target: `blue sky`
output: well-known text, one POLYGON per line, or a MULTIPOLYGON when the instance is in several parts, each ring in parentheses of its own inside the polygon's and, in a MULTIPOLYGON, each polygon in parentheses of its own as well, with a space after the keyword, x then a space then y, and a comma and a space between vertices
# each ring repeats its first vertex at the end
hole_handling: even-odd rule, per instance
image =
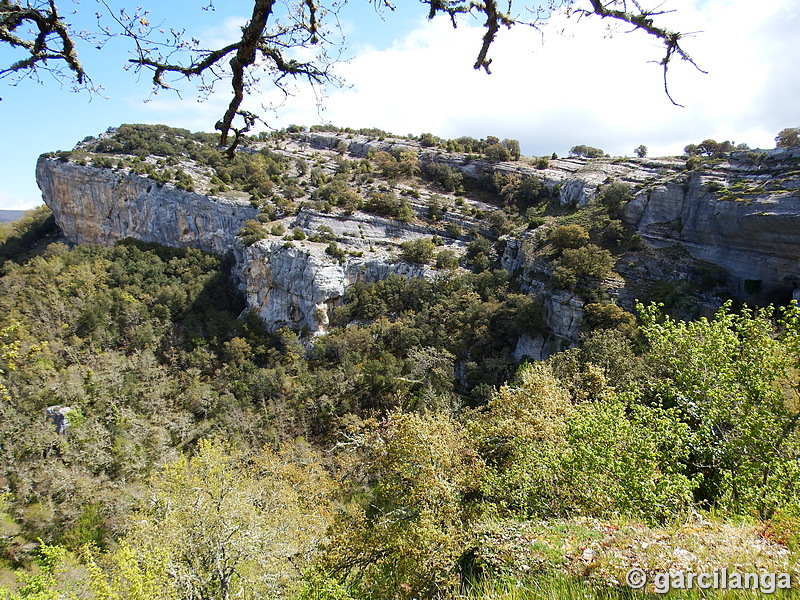
MULTIPOLYGON (((684 45, 708 75, 699 74, 687 64, 676 63, 671 70, 670 90, 686 108, 673 107, 663 92, 660 67, 661 47, 646 35, 611 29, 602 21, 554 18, 542 37, 524 26, 502 32, 493 50, 493 75, 472 70, 483 32, 477 19, 466 19, 455 32, 446 19, 425 20, 425 6, 411 1, 397 2, 398 10, 377 15, 368 0, 351 0, 339 13, 350 59, 336 68, 349 86, 327 91, 320 111, 315 94, 303 87, 279 109, 264 116, 274 127, 325 122, 354 127, 377 127, 400 134, 430 132, 443 137, 488 136, 519 139, 525 155, 564 154, 576 143, 599 147, 614 155, 631 155, 638 144, 648 145, 651 155, 677 154, 688 143, 710 138, 748 143, 752 147, 772 147, 775 134, 784 127, 800 125, 800 45, 796 42, 800 16, 796 0, 768 0, 754 12, 752 0, 667 0, 662 7, 676 10, 665 17, 673 28, 696 33, 684 45)), ((199 104, 188 87, 181 98, 164 91, 152 97, 148 78, 121 69, 128 57, 123 40, 112 40, 102 51, 86 46, 80 48, 83 63, 95 82, 103 86, 101 95, 76 94, 45 77, 41 84, 25 80, 9 87, 8 79, 0 81, 0 122, 4 139, 0 169, 0 208, 28 208, 41 202, 34 176, 36 157, 43 152, 71 148, 77 141, 121 123, 159 123, 211 132, 228 99, 220 93, 199 104)), ((153 6, 149 22, 181 27, 204 40, 228 40, 247 19, 247 1, 217 0, 215 12, 200 11, 197 0, 173 0, 153 6)), ((61 0, 61 8, 79 11, 68 19, 80 27, 93 27, 96 0, 61 0)), ((281 97, 267 87, 247 100, 250 110, 279 101, 281 97)), ((9 64, 15 56, 6 48, 0 49, 0 64, 9 64)))

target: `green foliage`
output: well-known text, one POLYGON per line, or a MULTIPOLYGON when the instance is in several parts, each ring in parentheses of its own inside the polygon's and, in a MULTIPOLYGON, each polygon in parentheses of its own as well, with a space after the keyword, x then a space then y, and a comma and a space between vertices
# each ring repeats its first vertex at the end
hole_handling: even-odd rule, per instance
POLYGON ((332 205, 341 207, 348 214, 360 209, 363 202, 361 196, 354 188, 349 185, 344 177, 340 176, 336 176, 332 181, 315 190, 311 196, 312 200, 324 200, 332 205))
POLYGON ((293 600, 355 600, 347 588, 339 583, 335 579, 313 571, 312 573, 304 577, 304 582, 302 587, 293 600))
POLYGON ((648 147, 642 144, 643 145, 640 145, 634 149, 634 154, 639 158, 645 158, 647 155, 648 151, 648 147))
POLYGON ((452 250, 446 249, 439 252, 436 256, 435 264, 437 269, 454 269, 458 267, 459 263, 458 257, 452 250))
POLYGON ((436 147, 441 140, 437 137, 430 133, 422 133, 419 137, 420 144, 424 147, 436 147))
POLYGON ((417 153, 412 150, 400 150, 396 156, 386 151, 379 151, 374 153, 371 157, 371 161, 375 165, 375 169, 388 179, 392 180, 402 176, 412 176, 418 174, 420 170, 417 153))
POLYGON ((12 222, 0 224, 0 266, 8 260, 23 261, 42 252, 47 244, 53 241, 58 234, 58 229, 51 211, 47 206, 43 205, 25 212, 22 218, 12 222))
MULTIPOLYGON (((193 192, 194 184, 190 176, 179 169, 175 173, 167 172, 163 168, 141 160, 154 156, 163 157, 175 164, 183 157, 189 158, 201 166, 213 168, 212 184, 219 182, 234 189, 257 194, 262 197, 271 197, 276 179, 288 169, 288 161, 281 155, 264 150, 252 153, 239 151, 231 160, 216 148, 217 135, 205 133, 191 133, 187 130, 173 128, 162 125, 133 125, 125 124, 115 129, 110 129, 102 139, 82 143, 82 151, 130 155, 135 160, 124 160, 123 164, 130 167, 133 172, 148 176, 164 184, 174 179, 178 188, 193 192)), ((94 156, 93 161, 96 166, 110 168, 116 165, 110 158, 94 156)), ((290 187, 290 195, 298 193, 296 187, 290 187)))
POLYGON ((800 145, 800 127, 791 127, 789 128, 785 128, 779 132, 775 139, 776 147, 781 148, 786 148, 800 145))
POLYGON ((596 158, 605 156, 605 152, 603 150, 589 146, 583 145, 578 145, 573 147, 569 150, 570 155, 589 158, 596 158))
POLYGON ((636 326, 636 321, 634 316, 617 305, 611 304, 605 304, 591 303, 584 306, 585 318, 588 326, 594 329, 617 329, 623 333, 632 334, 636 326))
POLYGON ((546 189, 541 179, 536 176, 530 176, 523 178, 515 174, 506 175, 498 173, 495 173, 492 180, 493 187, 503 199, 506 205, 515 205, 521 214, 524 214, 527 209, 531 206, 538 203, 543 196, 546 195, 546 189))
POLYGON ((440 197, 434 194, 429 200, 428 207, 428 218, 433 221, 437 221, 441 220, 443 213, 440 197))
POLYGON ((632 199, 631 186, 623 182, 616 181, 603 188, 600 198, 601 202, 608 210, 610 216, 615 217, 619 214, 624 204, 632 199))
POLYGON ((484 154, 488 160, 495 162, 508 161, 512 159, 512 155, 508 148, 505 145, 498 143, 486 147, 484 150, 484 154))
POLYGON ((392 191, 386 192, 377 192, 372 194, 364 207, 366 211, 383 216, 394 218, 402 222, 410 222, 413 218, 413 211, 405 198, 400 198, 392 191))
POLYGON ((402 252, 401 250, 400 258, 406 262, 418 264, 428 264, 433 257, 436 247, 431 239, 421 238, 412 240, 401 243, 402 252))
POLYGON ((693 170, 700 166, 702 163, 701 159, 697 156, 691 155, 686 162, 685 168, 688 170, 693 170))
POLYGON ((550 235, 550 240, 558 250, 573 249, 582 247, 589 243, 590 236, 588 232, 581 226, 577 224, 571 224, 569 225, 560 225, 553 229, 550 235))
POLYGON ((513 232, 514 224, 505 212, 501 211, 491 211, 487 218, 493 232, 498 235, 503 235, 513 232))
POLYGON ((800 473, 797 461, 800 451, 796 426, 796 408, 789 404, 784 389, 792 380, 791 361, 796 361, 793 344, 797 336, 796 308, 788 312, 783 322, 788 331, 783 341, 777 337, 767 309, 753 309, 735 315, 727 304, 710 320, 703 318, 695 322, 680 322, 661 316, 657 306, 639 307, 643 322, 642 330, 650 345, 649 356, 660 372, 660 378, 650 386, 647 401, 677 411, 689 428, 690 458, 684 459, 687 472, 701 482, 697 499, 739 513, 755 510, 768 517, 775 508, 796 501, 795 484, 800 473))
POLYGON ((595 371, 597 401, 572 404, 568 392, 545 366, 526 366, 520 371, 517 387, 501 387, 483 411, 470 424, 480 452, 490 469, 484 492, 513 514, 521 516, 562 516, 574 511, 599 516, 620 512, 653 520, 667 518, 690 505, 692 482, 682 474, 674 459, 687 455, 686 428, 665 411, 629 404, 613 396, 600 373, 595 371))
POLYGON ((457 169, 439 163, 431 162, 423 165, 422 169, 427 176, 441 185, 445 191, 457 193, 463 191, 464 185, 463 175, 457 169))
POLYGON ((339 518, 332 531, 332 539, 326 545, 322 564, 325 569, 345 574, 345 581, 360 589, 363 596, 375 598, 418 597, 438 597, 457 588, 458 578, 455 567, 468 535, 468 524, 480 514, 468 499, 478 490, 482 463, 471 449, 465 433, 457 423, 444 414, 423 415, 392 413, 381 423, 370 423, 353 438, 354 442, 348 450, 350 463, 346 468, 352 486, 367 490, 339 518))
POLYGON ((255 220, 247 220, 243 225, 237 234, 245 245, 249 246, 258 241, 267 237, 271 232, 261 223, 255 220))
POLYGON ((340 261, 344 260, 346 256, 346 251, 338 246, 338 245, 335 241, 331 241, 326 248, 325 251, 326 254, 340 261))
POLYGON ((38 549, 35 562, 38 570, 32 573, 19 572, 17 576, 18 580, 18 587, 13 590, 0 586, 0 599, 5 600, 74 600, 78 597, 73 593, 65 592, 59 580, 60 576, 66 568, 66 552, 63 548, 42 544, 38 549))
MULTIPOLYGON (((200 441, 196 455, 168 463, 151 479, 149 499, 138 514, 106 573, 97 575, 106 579, 112 589, 132 585, 125 568, 133 560, 156 556, 149 566, 160 565, 162 590, 157 597, 212 598, 256 598, 283 593, 295 586, 316 549, 317 540, 323 535, 332 517, 330 502, 331 481, 319 465, 319 457, 299 446, 282 455, 267 449, 251 455, 222 442, 200 441)), ((157 579, 152 587, 155 592, 159 588, 157 579)))
POLYGON ((555 263, 556 264, 551 281, 554 286, 572 290, 579 288, 583 289, 590 285, 592 281, 602 279, 608 275, 613 268, 615 260, 609 251, 600 248, 594 244, 588 244, 579 248, 568 248, 564 250, 561 256, 555 263))
POLYGON ((684 153, 691 156, 696 155, 700 155, 718 157, 725 153, 732 152, 735 148, 731 141, 718 142, 712 139, 707 139, 697 144, 688 144, 684 149, 684 153))

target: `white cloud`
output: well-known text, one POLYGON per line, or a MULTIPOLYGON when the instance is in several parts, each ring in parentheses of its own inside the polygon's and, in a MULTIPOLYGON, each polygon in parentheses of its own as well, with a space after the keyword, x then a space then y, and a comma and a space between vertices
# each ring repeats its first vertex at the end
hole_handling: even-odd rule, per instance
MULTIPOLYGON (((683 44, 707 75, 676 59, 669 69, 670 92, 685 108, 674 107, 664 93, 660 61, 664 48, 647 34, 607 30, 607 23, 594 18, 566 22, 568 36, 556 34, 564 24, 559 16, 548 28, 544 41, 531 29, 520 27, 501 32, 491 51, 493 74, 489 76, 472 68, 484 32, 477 21, 463 24, 455 31, 446 19, 423 20, 384 50, 355 46, 355 58, 336 69, 352 87, 329 90, 320 113, 315 96, 304 86, 280 108, 274 121, 280 126, 328 121, 341 126, 377 127, 400 134, 430 132, 445 137, 493 135, 519 139, 526 154, 563 153, 579 142, 600 147, 613 154, 629 154, 641 143, 650 147, 651 155, 679 153, 685 144, 711 138, 748 143, 752 146, 771 147, 776 133, 784 127, 796 125, 800 107, 800 76, 794 66, 800 62, 800 47, 795 42, 800 18, 793 0, 773 0, 754 9, 751 0, 674 0, 668 4, 677 11, 664 17, 674 29, 699 32, 685 40, 683 44)), ((224 111, 228 99, 223 93, 203 104, 159 98, 149 105, 155 118, 163 114, 174 125, 206 130, 224 111)), ((246 99, 249 110, 284 101, 282 94, 272 91, 246 99)), ((357 30, 349 36, 357 42, 357 30)))
POLYGON ((0 210, 26 210, 42 204, 41 197, 24 197, 12 191, 5 189, 0 189, 0 210))
MULTIPOLYGON (((492 76, 471 69, 483 34, 478 24, 453 30, 445 19, 422 23, 387 50, 365 50, 340 69, 354 87, 330 93, 323 116, 337 125, 374 126, 400 133, 429 131, 447 137, 464 135, 520 138, 527 153, 563 152, 577 142, 598 146, 616 154, 629 154, 641 142, 651 147, 651 153, 678 153, 685 144, 711 137, 769 147, 776 132, 796 120, 800 85, 795 65, 800 57, 796 42, 797 12, 790 0, 775 1, 755 10, 750 0, 706 0, 699 8, 689 0, 670 3, 679 10, 667 17, 674 27, 699 32, 685 40, 685 47, 709 75, 703 75, 684 62, 674 61, 669 72, 670 93, 684 108, 673 106, 665 95, 659 61, 663 55, 662 45, 643 33, 614 32, 611 40, 605 23, 593 18, 567 24, 571 37, 552 35, 562 23, 552 23, 543 44, 536 32, 519 27, 509 32, 502 31, 492 51, 492 76)), ((301 95, 285 109, 280 122, 310 123, 316 120, 313 104, 301 95)))

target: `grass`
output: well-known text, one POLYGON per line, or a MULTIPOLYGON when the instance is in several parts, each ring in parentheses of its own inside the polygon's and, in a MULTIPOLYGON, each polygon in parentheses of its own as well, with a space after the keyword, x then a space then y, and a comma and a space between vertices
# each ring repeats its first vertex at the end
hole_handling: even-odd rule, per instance
POLYGON ((671 600, 698 600, 702 599, 719 600, 751 600, 769 598, 789 598, 797 596, 792 590, 779 589, 771 594, 758 590, 741 590, 737 589, 719 590, 702 590, 695 587, 691 589, 671 589, 666 593, 658 593, 654 591, 635 590, 628 587, 603 587, 589 584, 576 579, 557 575, 535 579, 524 583, 511 580, 497 579, 479 582, 470 590, 459 598, 465 600, 650 600, 654 598, 663 598, 671 600))
MULTIPOLYGON (((669 594, 657 594, 657 581, 665 592, 668 573, 724 573, 762 573, 771 574, 792 573, 794 584, 800 586, 800 569, 796 553, 763 532, 757 523, 722 521, 710 515, 655 527, 619 518, 608 520, 581 518, 562 520, 528 521, 502 520, 486 524, 476 539, 472 575, 476 583, 461 598, 468 600, 506 599, 511 600, 579 598, 707 598, 740 599, 762 597, 763 593, 750 590, 674 590, 669 594), (643 570, 648 583, 645 591, 632 590, 626 584, 627 573, 634 568, 643 570)), ((786 592, 778 589, 775 597, 789 597, 786 592)))

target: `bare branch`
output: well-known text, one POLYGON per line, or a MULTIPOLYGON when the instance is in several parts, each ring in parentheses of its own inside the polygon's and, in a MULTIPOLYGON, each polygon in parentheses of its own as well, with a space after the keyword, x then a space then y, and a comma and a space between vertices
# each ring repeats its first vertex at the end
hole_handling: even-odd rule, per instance
POLYGON ((0 0, 0 41, 28 52, 28 57, 15 62, 8 67, 0 70, 0 78, 14 73, 23 75, 33 73, 38 68, 43 68, 57 76, 61 73, 57 68, 51 68, 47 61, 63 61, 79 86, 90 87, 90 81, 78 57, 73 39, 74 34, 59 13, 54 0, 50 0, 34 5, 23 6, 8 0, 0 0), (30 38, 17 35, 17 31, 28 26, 34 29, 29 32, 30 38))
MULTIPOLYGON (((631 25, 636 29, 640 29, 662 41, 666 47, 666 52, 664 57, 660 62, 663 68, 664 89, 667 96, 674 105, 681 107, 670 95, 668 87, 667 74, 668 68, 675 55, 688 62, 703 74, 708 73, 700 68, 690 56, 681 48, 680 44, 683 34, 654 25, 653 16, 663 14, 662 12, 649 12, 642 9, 638 2, 634 2, 639 12, 633 13, 626 10, 619 10, 608 8, 614 4, 613 0, 605 4, 600 0, 590 0, 592 7, 592 11, 577 11, 586 14, 593 14, 605 18, 609 17, 631 25)), ((627 7, 623 3, 623 8, 627 7)))

